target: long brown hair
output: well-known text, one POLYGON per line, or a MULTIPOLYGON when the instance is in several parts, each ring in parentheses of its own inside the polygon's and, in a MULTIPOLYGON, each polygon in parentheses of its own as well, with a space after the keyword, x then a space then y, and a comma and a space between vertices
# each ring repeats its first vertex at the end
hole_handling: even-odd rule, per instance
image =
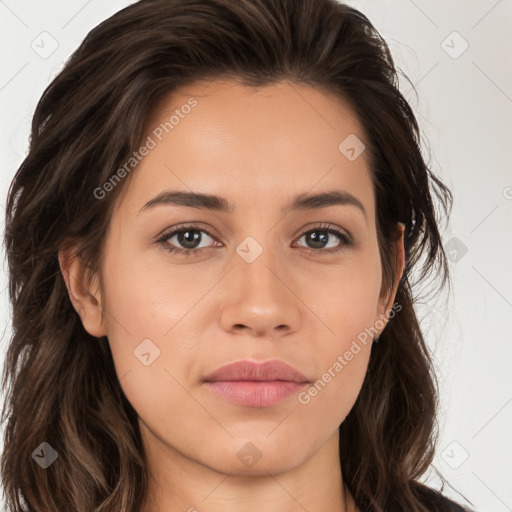
POLYGON ((378 240, 383 270, 383 290, 393 283, 393 244, 397 221, 405 224, 406 267, 395 298, 402 310, 392 318, 373 348, 366 378, 356 403, 340 427, 340 456, 343 479, 360 508, 377 511, 428 511, 455 510, 455 505, 417 482, 431 464, 435 447, 437 394, 431 359, 415 314, 413 286, 435 274, 440 289, 448 282, 448 270, 438 225, 441 213, 448 217, 452 199, 450 191, 430 170, 420 151, 420 131, 412 109, 398 89, 397 72, 385 41, 361 12, 332 0, 142 0, 124 9, 93 29, 41 97, 33 118, 29 152, 14 177, 8 194, 5 234, 13 330, 4 367, 3 384, 7 394, 1 421, 6 421, 2 469, 4 491, 9 509, 31 511, 138 512, 146 496, 147 473, 136 413, 120 388, 107 338, 88 335, 70 301, 57 258, 59 249, 70 246, 93 273, 99 270, 106 231, 116 198, 128 178, 99 200, 94 191, 103 186, 140 145, 149 113, 164 97, 180 86, 197 80, 231 76, 247 85, 262 86, 285 80, 322 88, 347 102, 362 122, 376 196, 378 240), (44 441, 58 453, 58 460, 45 471, 31 459, 44 441))

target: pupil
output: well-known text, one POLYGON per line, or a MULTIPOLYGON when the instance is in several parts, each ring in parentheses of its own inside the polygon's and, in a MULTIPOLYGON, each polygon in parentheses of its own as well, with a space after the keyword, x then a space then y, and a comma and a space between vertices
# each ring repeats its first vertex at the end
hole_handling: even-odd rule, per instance
POLYGON ((180 244, 186 248, 193 249, 197 246, 194 245, 195 242, 200 242, 201 234, 196 230, 188 230, 182 232, 178 234, 178 239, 180 244))
MULTIPOLYGON (((192 249, 196 247, 196 243, 200 242, 201 235, 199 231, 195 230, 186 230, 188 231, 183 231, 178 235, 179 243, 186 248, 192 249)), ((328 243, 328 237, 325 231, 311 231, 307 236, 311 245, 315 248, 323 248, 324 245, 328 243)))
POLYGON ((309 240, 311 241, 314 248, 323 248, 323 244, 327 244, 328 240, 326 239, 328 238, 326 232, 318 231, 313 231, 309 233, 309 240))

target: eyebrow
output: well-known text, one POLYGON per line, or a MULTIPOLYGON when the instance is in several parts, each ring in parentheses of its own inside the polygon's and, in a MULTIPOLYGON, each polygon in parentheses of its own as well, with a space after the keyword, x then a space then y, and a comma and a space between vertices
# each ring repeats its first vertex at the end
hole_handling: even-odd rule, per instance
MULTIPOLYGON (((181 191, 164 191, 150 200, 140 209, 138 213, 162 205, 184 206, 192 208, 213 210, 217 212, 232 213, 235 209, 234 205, 228 202, 225 198, 215 195, 201 193, 181 191)), ((282 208, 281 214, 296 210, 306 210, 319 209, 335 205, 345 205, 354 206, 362 212, 367 221, 367 213, 361 201, 351 194, 345 191, 334 190, 325 192, 313 194, 307 193, 300 194, 293 199, 290 204, 282 208)))

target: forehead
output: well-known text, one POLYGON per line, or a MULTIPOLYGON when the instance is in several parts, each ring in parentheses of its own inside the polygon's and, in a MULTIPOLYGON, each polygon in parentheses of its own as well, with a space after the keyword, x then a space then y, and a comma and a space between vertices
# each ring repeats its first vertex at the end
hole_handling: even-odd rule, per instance
POLYGON ((347 146, 354 146, 357 153, 361 150, 365 136, 356 116, 341 98, 318 88, 284 81, 258 88, 246 86, 231 80, 216 80, 212 82, 196 82, 171 93, 159 103, 147 121, 143 143, 152 147, 137 165, 124 194, 131 210, 137 209, 152 196, 166 189, 177 189, 223 195, 236 205, 239 201, 247 205, 247 198, 258 196, 281 205, 287 198, 316 188, 327 189, 342 188, 351 192, 369 194, 371 186, 367 152, 363 151, 357 158, 348 158, 346 152, 347 146))

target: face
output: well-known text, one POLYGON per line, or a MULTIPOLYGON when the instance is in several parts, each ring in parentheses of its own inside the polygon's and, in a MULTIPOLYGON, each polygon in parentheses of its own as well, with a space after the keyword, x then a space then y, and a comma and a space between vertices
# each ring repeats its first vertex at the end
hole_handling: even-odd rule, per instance
POLYGON ((116 203, 106 240, 102 272, 104 322, 91 305, 82 319, 89 333, 108 337, 121 387, 139 416, 140 429, 152 453, 178 453, 206 467, 232 474, 263 474, 295 468, 337 437, 337 430, 357 399, 368 364, 371 342, 368 329, 381 330, 393 299, 380 294, 382 278, 375 221, 375 198, 366 154, 358 144, 365 137, 356 118, 340 99, 315 88, 283 82, 256 90, 230 81, 193 84, 167 97, 150 120, 139 163, 116 203), (293 367, 305 377, 306 383, 227 383, 205 384, 206 377, 226 364, 245 360, 256 362, 279 360, 293 367), (174 193, 216 196, 221 199, 179 196, 174 193), (305 200, 319 194, 318 200, 305 200))

